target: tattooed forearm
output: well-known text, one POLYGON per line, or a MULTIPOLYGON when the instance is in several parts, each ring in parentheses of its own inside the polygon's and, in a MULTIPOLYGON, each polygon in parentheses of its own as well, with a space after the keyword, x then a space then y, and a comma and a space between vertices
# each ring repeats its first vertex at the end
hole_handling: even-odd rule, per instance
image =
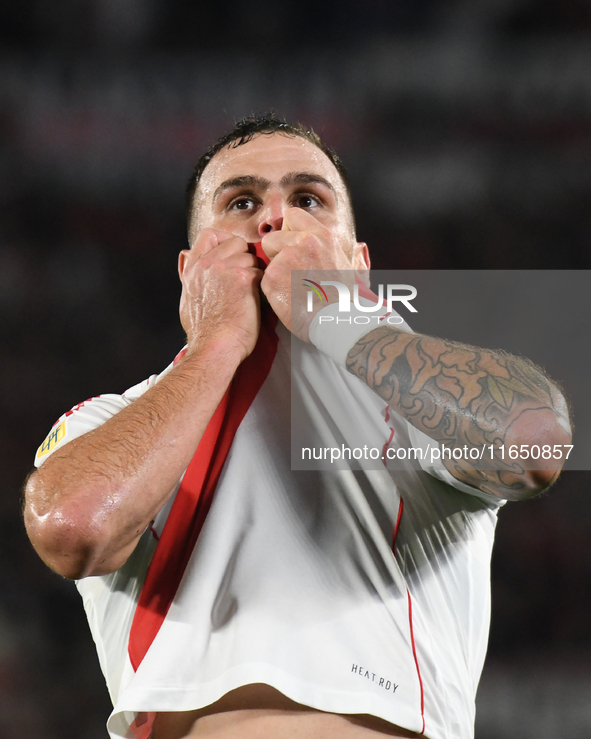
MULTIPOLYGON (((534 364, 525 359, 506 354, 403 331, 383 326, 366 335, 348 352, 347 367, 385 400, 397 412, 430 437, 449 447, 506 446, 523 443, 570 443, 570 429, 566 404, 561 393, 534 364)), ((468 458, 445 460, 445 465, 456 479, 503 497, 518 498, 538 492, 557 478, 560 464, 551 461, 552 470, 526 470, 520 461, 495 459, 494 469, 478 469, 468 458)))

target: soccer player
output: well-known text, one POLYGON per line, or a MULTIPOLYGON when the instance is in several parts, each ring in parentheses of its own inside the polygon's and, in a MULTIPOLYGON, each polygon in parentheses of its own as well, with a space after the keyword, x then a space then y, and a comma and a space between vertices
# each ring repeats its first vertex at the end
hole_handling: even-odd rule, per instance
POLYGON ((308 130, 267 116, 243 120, 201 158, 188 185, 189 249, 180 252, 181 321, 187 335, 187 346, 167 369, 120 395, 104 395, 82 403, 63 415, 36 454, 37 469, 26 485, 25 523, 32 543, 43 560, 59 574, 77 580, 114 707, 108 726, 111 737, 178 739, 184 737, 341 739, 424 736, 434 739, 468 739, 473 736, 475 693, 484 658, 489 624, 489 563, 497 511, 504 501, 533 496, 557 479, 562 461, 554 457, 537 469, 511 462, 479 470, 466 455, 437 467, 427 459, 402 462, 395 471, 362 462, 354 469, 290 471, 290 391, 314 438, 336 449, 363 439, 372 448, 388 449, 535 445, 556 450, 571 441, 566 402, 555 385, 527 360, 412 333, 408 326, 358 322, 336 326, 337 291, 308 312, 292 293, 291 270, 328 270, 343 282, 370 269, 367 245, 357 241, 346 175, 339 158, 308 130))

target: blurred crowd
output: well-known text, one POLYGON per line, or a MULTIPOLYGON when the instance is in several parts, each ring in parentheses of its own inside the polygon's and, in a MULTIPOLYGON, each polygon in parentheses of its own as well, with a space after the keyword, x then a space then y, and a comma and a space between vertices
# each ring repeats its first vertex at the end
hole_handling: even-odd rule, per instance
MULTIPOLYGON (((241 116, 269 109, 310 124, 341 154, 350 171, 360 239, 368 242, 377 269, 591 269, 591 4, 586 0, 378 0, 287 4, 263 0, 196 3, 185 0, 7 0, 0 7, 0 593, 0 738, 104 739, 109 703, 75 587, 45 569, 30 549, 20 518, 20 490, 37 448, 59 415, 78 402, 98 393, 119 392, 166 366, 184 342, 177 318, 176 254, 185 246, 183 199, 185 180, 203 149, 241 116)), ((520 694, 530 684, 532 715, 518 737, 589 737, 591 714, 573 709, 541 719, 535 701, 564 685, 564 674, 589 673, 591 642, 591 532, 590 473, 570 472, 540 500, 507 506, 501 513, 493 565, 493 615, 489 659, 484 675, 477 739, 513 739, 520 694)))

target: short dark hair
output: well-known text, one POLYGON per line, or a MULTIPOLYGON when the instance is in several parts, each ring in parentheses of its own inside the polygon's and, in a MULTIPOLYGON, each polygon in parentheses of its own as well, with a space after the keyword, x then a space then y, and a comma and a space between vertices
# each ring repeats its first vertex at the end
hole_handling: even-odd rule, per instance
MULTIPOLYGON (((341 160, 334 150, 324 143, 311 127, 307 127, 300 123, 292 124, 283 119, 278 117, 274 111, 261 114, 253 114, 238 121, 232 130, 221 137, 213 144, 207 150, 200 158, 194 168, 186 188, 185 200, 188 232, 190 232, 194 211, 195 192, 203 172, 209 163, 217 153, 226 147, 236 148, 251 141, 258 134, 269 135, 279 133, 293 137, 299 137, 309 141, 322 151, 334 165, 342 179, 350 202, 351 200, 350 184, 346 170, 341 160)), ((354 219, 352 208, 351 213, 354 219)))

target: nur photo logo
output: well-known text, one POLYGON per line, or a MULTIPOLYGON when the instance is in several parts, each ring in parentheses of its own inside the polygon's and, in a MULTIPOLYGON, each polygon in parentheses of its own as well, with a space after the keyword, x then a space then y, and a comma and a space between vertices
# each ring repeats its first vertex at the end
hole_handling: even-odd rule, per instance
POLYGON ((351 302, 356 309, 363 313, 374 313, 385 307, 389 313, 393 310, 392 306, 393 302, 402 303, 410 312, 417 313, 417 309, 410 302, 418 295, 415 287, 405 284, 387 284, 385 290, 383 284, 378 285, 378 294, 372 296, 378 300, 371 305, 363 305, 360 300, 359 291, 359 284, 354 284, 352 301, 349 287, 342 282, 330 280, 323 280, 319 283, 309 279, 303 279, 303 285, 308 288, 307 301, 307 312, 313 312, 313 297, 315 293, 322 303, 329 303, 327 295, 323 286, 334 286, 338 292, 338 312, 351 313, 351 302))

